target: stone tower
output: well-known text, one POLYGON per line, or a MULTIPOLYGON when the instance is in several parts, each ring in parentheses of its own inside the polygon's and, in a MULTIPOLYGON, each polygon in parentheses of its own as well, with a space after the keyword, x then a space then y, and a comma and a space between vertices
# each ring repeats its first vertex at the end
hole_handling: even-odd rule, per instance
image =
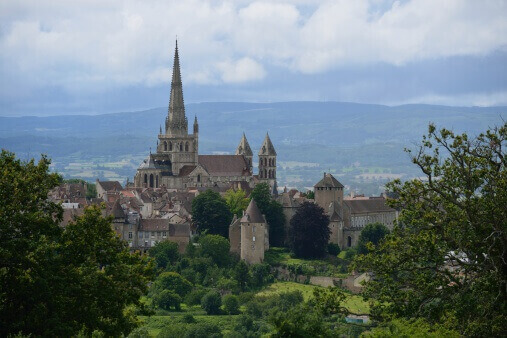
POLYGON ((327 213, 329 210, 330 204, 336 201, 341 207, 343 204, 343 190, 344 186, 329 173, 324 173, 322 180, 317 183, 314 187, 315 199, 315 203, 322 207, 327 213))
POLYGON ((267 133, 263 143, 260 149, 258 154, 259 160, 259 173, 258 177, 261 182, 264 182, 269 184, 273 192, 276 188, 276 157, 277 155, 268 133, 267 133))
POLYGON ((252 163, 253 157, 253 153, 244 133, 237 148, 235 154, 238 155, 243 155, 245 158, 249 166, 249 170, 253 173, 253 167, 252 163))
POLYGON ((251 264, 255 264, 262 263, 264 259, 264 252, 269 249, 269 235, 268 226, 265 217, 264 217, 253 199, 251 199, 250 203, 242 218, 240 220, 240 257, 248 263, 251 264))
POLYGON ((159 144, 157 148, 157 157, 169 159, 172 169, 172 175, 177 176, 181 168, 186 165, 195 166, 198 161, 198 126, 197 117, 194 118, 193 134, 188 134, 188 121, 185 112, 179 56, 177 40, 176 42, 171 87, 170 100, 168 110, 168 115, 165 121, 165 133, 159 135, 159 144))

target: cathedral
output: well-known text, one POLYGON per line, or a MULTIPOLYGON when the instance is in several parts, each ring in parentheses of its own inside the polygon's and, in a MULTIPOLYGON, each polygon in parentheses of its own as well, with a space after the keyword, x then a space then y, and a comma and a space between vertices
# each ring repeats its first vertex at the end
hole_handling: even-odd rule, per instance
POLYGON ((197 117, 194 118, 193 127, 193 133, 189 134, 188 129, 188 122, 185 112, 177 41, 176 43, 168 114, 165 120, 165 128, 164 133, 161 126, 158 138, 156 152, 151 154, 143 161, 138 169, 134 179, 135 187, 179 189, 206 187, 227 187, 236 183, 247 184, 251 187, 258 183, 268 183, 274 193, 276 193, 276 151, 267 133, 258 153, 258 175, 253 175, 253 153, 244 133, 234 155, 199 155, 199 128, 197 117))

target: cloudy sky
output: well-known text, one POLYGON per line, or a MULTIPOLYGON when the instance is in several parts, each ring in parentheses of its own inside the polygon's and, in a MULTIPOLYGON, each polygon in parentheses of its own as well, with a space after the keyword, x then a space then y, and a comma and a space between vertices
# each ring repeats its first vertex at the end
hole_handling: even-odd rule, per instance
POLYGON ((142 1, 82 0, 1 0, 0 5, 0 116, 45 115, 130 111, 167 105, 175 40, 178 35, 185 98, 186 102, 219 101, 242 101, 261 102, 301 100, 342 101, 389 104, 420 103, 455 105, 507 105, 507 0, 419 0, 397 1, 380 0, 284 1, 262 1, 146 0, 142 1))

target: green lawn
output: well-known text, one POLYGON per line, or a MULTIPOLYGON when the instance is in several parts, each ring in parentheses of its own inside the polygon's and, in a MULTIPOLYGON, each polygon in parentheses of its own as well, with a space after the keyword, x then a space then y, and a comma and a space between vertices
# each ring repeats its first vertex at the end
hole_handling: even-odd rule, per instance
MULTIPOLYGON (((292 291, 298 290, 302 292, 305 301, 309 299, 313 294, 313 290, 316 288, 321 288, 320 286, 316 286, 307 284, 303 284, 292 282, 279 282, 272 284, 265 289, 256 294, 260 296, 283 292, 292 291)), ((363 300, 361 296, 348 293, 346 293, 347 297, 343 305, 350 311, 356 313, 369 313, 369 305, 363 300)))

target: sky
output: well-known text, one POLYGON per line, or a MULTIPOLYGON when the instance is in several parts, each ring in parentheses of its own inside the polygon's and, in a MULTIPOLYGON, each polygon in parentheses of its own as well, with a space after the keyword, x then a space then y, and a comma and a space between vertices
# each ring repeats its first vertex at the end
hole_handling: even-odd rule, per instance
POLYGON ((0 116, 90 114, 141 110, 168 105, 175 41, 178 37, 185 102, 228 101, 267 102, 308 100, 315 101, 340 101, 394 105, 416 103, 462 106, 488 106, 507 105, 507 0, 411 0, 401 1, 379 0, 285 1, 123 0, 1 0, 0 5, 0 116))

